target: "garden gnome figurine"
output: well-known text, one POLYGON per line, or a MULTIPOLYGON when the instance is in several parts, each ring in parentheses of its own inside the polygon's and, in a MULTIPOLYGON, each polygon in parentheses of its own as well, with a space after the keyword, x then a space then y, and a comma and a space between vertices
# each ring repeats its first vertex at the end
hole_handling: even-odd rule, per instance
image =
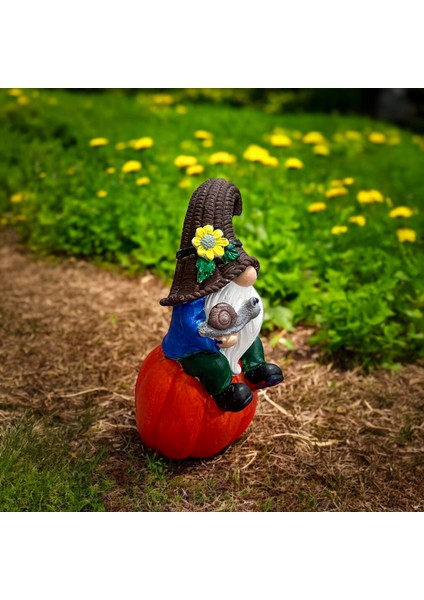
POLYGON ((254 287, 259 269, 259 262, 244 251, 242 243, 234 234, 232 218, 242 213, 242 201, 239 189, 231 182, 221 178, 207 180, 192 195, 185 218, 174 278, 169 295, 160 301, 161 305, 174 307, 169 330, 162 342, 162 350, 165 357, 179 362, 186 373, 198 379, 221 410, 235 413, 243 410, 252 402, 253 396, 252 390, 273 386, 283 381, 283 373, 277 365, 266 362, 259 334, 263 319, 263 304, 254 287), (233 382, 233 377, 242 371, 246 382, 233 382))

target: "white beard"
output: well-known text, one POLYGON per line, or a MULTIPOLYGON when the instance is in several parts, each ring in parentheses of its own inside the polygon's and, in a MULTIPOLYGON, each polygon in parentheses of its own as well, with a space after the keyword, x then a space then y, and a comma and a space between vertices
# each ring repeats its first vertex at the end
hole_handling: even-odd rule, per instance
POLYGON ((237 313, 245 300, 255 297, 259 299, 260 312, 258 316, 251 320, 247 324, 238 334, 238 341, 234 346, 227 348, 221 348, 220 352, 224 354, 229 362, 232 373, 236 375, 240 373, 241 369, 238 362, 245 352, 251 345, 259 334, 262 325, 264 313, 263 304, 261 298, 255 290, 253 286, 246 287, 240 286, 233 282, 231 282, 220 290, 207 296, 205 303, 206 320, 208 319, 210 311, 216 304, 224 302, 232 306, 237 313))

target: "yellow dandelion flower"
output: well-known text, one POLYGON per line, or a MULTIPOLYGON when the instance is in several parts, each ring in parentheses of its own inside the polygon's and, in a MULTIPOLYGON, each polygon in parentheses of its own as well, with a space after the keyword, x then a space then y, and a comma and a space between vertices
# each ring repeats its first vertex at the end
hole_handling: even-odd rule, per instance
POLYGON ((197 158, 193 156, 185 155, 180 155, 174 159, 174 165, 178 167, 179 168, 184 168, 197 164, 197 158))
POLYGON ((378 202, 380 203, 384 202, 384 197, 380 191, 376 190, 370 190, 370 193, 372 198, 374 202, 378 202))
POLYGON ((68 176, 73 176, 75 173, 75 168, 73 167, 69 167, 66 172, 68 176))
POLYGON ((277 167, 279 163, 278 158, 271 156, 267 156, 261 161, 263 165, 277 167))
POLYGON ((224 254, 224 249, 229 243, 228 239, 224 237, 222 230, 218 229, 214 230, 213 225, 206 225, 203 227, 196 228, 196 234, 192 241, 193 246, 195 247, 199 256, 206 258, 211 261, 216 257, 214 256, 222 257, 224 254))
POLYGON ((359 203, 364 204, 373 203, 374 201, 369 191, 365 190, 360 190, 357 195, 357 199, 359 203))
POLYGON ((408 207, 404 206, 400 206, 393 209, 389 212, 389 216, 392 218, 396 218, 400 217, 405 218, 411 217, 414 213, 414 211, 408 207))
POLYGON ((208 162, 213 165, 218 164, 231 164, 235 163, 237 159, 234 155, 230 154, 227 152, 216 152, 210 156, 208 162))
POLYGON ((109 167, 106 169, 106 173, 108 174, 112 174, 116 173, 116 168, 114 167, 109 167))
POLYGON ((187 167, 186 172, 187 175, 191 176, 200 174, 204 172, 204 168, 202 165, 198 164, 196 165, 194 165, 187 167))
POLYGON ((391 146, 398 145, 402 142, 401 141, 400 137, 396 136, 395 136, 388 138, 387 143, 389 145, 393 145, 391 146))
POLYGON ((130 173, 139 171, 142 167, 141 161, 131 160, 125 163, 122 167, 123 174, 124 173, 130 173))
POLYGON ((288 158, 285 162, 284 165, 287 169, 291 169, 296 170, 304 168, 304 166, 303 162, 299 159, 294 157, 290 157, 292 158, 288 158))
POLYGON ((322 133, 315 131, 311 131, 304 135, 302 139, 303 143, 308 144, 317 145, 321 144, 325 144, 325 138, 322 133))
POLYGON ((208 148, 212 147, 213 145, 213 140, 211 139, 206 139, 201 142, 203 147, 208 148))
POLYGON ((308 211, 312 213, 316 212, 320 212, 326 210, 327 206, 326 203, 322 202, 316 202, 311 204, 310 204, 308 208, 308 211))
POLYGON ((281 134, 272 134, 270 138, 270 142, 273 146, 278 147, 288 147, 292 145, 292 141, 287 135, 281 134))
POLYGON ((365 217, 361 215, 356 215, 358 216, 353 216, 349 217, 349 222, 356 224, 361 227, 365 226, 366 224, 366 219, 365 217))
POLYGON ((183 105, 177 105, 175 108, 177 114, 182 115, 188 114, 187 113, 187 108, 183 105))
POLYGON ((185 189, 189 187, 191 183, 189 179, 188 178, 184 178, 186 179, 183 179, 179 182, 178 187, 182 189, 185 189))
POLYGON ((328 190, 327 190, 325 194, 327 198, 333 198, 346 195, 348 194, 348 189, 345 187, 335 187, 328 190))
POLYGON ((149 185, 150 182, 150 178, 148 177, 141 177, 137 179, 135 183, 139 186, 145 186, 149 185))
POLYGON ((318 144, 313 147, 313 151, 315 155, 320 156, 328 156, 330 153, 329 147, 324 144, 318 144))
POLYGON ((415 231, 411 229, 405 228, 399 228, 401 229, 397 229, 396 234, 398 238, 399 242, 403 243, 404 242, 410 242, 412 243, 416 241, 417 237, 417 235, 415 231))
POLYGON ((358 192, 357 197, 358 202, 362 204, 371 204, 375 202, 384 202, 384 198, 382 194, 377 190, 362 190, 358 192))
POLYGON ((127 148, 127 143, 123 142, 119 142, 115 144, 115 149, 119 151, 121 151, 127 148))
POLYGON ((250 144, 243 154, 243 158, 248 161, 253 162, 261 162, 269 156, 269 151, 266 149, 255 144, 250 144))
POLYGON ((345 136, 347 140, 356 141, 358 141, 362 139, 362 135, 360 132, 352 130, 349 130, 345 132, 345 136))
POLYGON ((23 201, 25 197, 23 193, 15 193, 10 197, 10 201, 13 203, 19 203, 23 201))
POLYGON ((96 192, 96 196, 99 198, 105 198, 108 194, 109 193, 105 190, 100 190, 96 192))
POLYGON ((343 184, 346 185, 350 185, 354 184, 355 180, 355 179, 351 177, 347 177, 343 179, 343 184))
POLYGON ((385 144, 387 140, 386 135, 380 132, 373 132, 369 134, 368 139, 371 143, 378 144, 385 144))
POLYGON ((23 93, 21 89, 15 88, 8 90, 8 95, 14 97, 18 97, 23 93))
POLYGON ((176 101, 175 100, 173 96, 169 94, 157 94, 152 96, 152 100, 155 104, 167 106, 172 104, 176 101))
POLYGON ((348 231, 348 227, 346 226, 333 226, 331 230, 331 234, 334 235, 338 235, 346 233, 348 231))
POLYGON ((152 147, 154 143, 152 138, 150 137, 143 137, 136 140, 133 140, 130 146, 136 150, 146 149, 152 147))
POLYGON ((330 187, 343 187, 344 183, 343 180, 336 180, 338 179, 330 181, 330 187))
POLYGON ((37 177, 42 180, 43 179, 47 176, 47 173, 42 171, 38 173, 37 177))
POLYGON ((28 104, 30 101, 28 97, 23 95, 22 95, 17 98, 17 102, 18 104, 23 106, 28 104))
POLYGON ((197 130, 196 132, 195 130, 194 137, 197 139, 202 140, 206 140, 213 139, 213 134, 207 131, 203 130, 197 130))
POLYGON ((99 138, 95 138, 91 139, 89 143, 90 147, 99 147, 107 145, 109 142, 110 141, 106 138, 102 137, 97 137, 99 138))

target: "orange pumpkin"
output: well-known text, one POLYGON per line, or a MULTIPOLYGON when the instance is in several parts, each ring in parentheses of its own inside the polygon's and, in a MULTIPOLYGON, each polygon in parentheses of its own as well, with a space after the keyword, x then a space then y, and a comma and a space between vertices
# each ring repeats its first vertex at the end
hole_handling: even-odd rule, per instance
MULTIPOLYGON (((253 418, 257 403, 257 394, 254 390, 254 399, 246 408, 237 413, 225 412, 218 408, 212 397, 208 395, 200 382, 186 373, 178 362, 165 357, 159 345, 147 357, 141 366, 136 385, 136 422, 141 439, 145 445, 160 452, 164 456, 175 459, 181 459, 189 457, 206 458, 216 454, 241 436, 253 418)), ((242 374, 233 377, 233 382, 247 382, 242 374)))

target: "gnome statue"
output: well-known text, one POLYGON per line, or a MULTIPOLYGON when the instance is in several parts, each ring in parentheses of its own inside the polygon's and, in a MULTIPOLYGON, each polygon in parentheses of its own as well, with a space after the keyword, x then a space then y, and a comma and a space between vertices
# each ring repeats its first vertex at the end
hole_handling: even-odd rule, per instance
MULTIPOLYGON (((259 269, 259 261, 245 252, 242 242, 234 234, 232 219, 243 211, 240 190, 232 183, 224 179, 208 179, 193 193, 186 214, 173 282, 169 295, 160 301, 161 306, 171 306, 173 310, 169 329, 162 342, 158 357, 162 370, 166 366, 184 370, 187 384, 190 388, 203 389, 204 402, 215 403, 214 411, 224 419, 224 414, 247 412, 255 397, 255 390, 272 386, 284 381, 283 373, 278 365, 266 362, 259 334, 263 319, 263 304, 254 287, 259 269)), ((137 384, 137 411, 145 416, 138 419, 139 430, 143 440, 140 422, 146 423, 146 414, 151 415, 151 406, 148 411, 141 397, 149 395, 146 384, 148 365, 143 364, 137 384)), ((157 373, 155 380, 160 379, 162 383, 156 384, 170 399, 171 393, 165 384, 166 372, 157 373)), ((174 414, 169 422, 173 425, 181 422, 182 414, 174 414)), ((180 452, 172 450, 164 454, 177 456, 180 452)), ((176 392, 181 390, 180 384, 175 384, 176 392)))

